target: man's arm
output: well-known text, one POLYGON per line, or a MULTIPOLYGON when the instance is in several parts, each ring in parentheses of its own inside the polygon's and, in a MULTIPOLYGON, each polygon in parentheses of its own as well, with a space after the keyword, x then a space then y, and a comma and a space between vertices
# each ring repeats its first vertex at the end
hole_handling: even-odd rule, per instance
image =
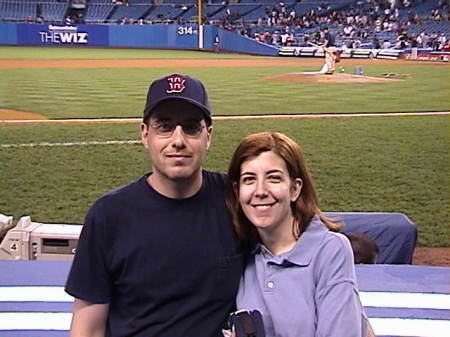
POLYGON ((107 317, 109 309, 109 304, 97 304, 84 301, 80 299, 75 299, 72 319, 70 331, 70 337, 104 337, 107 317))
POLYGON ((330 49, 324 46, 326 45, 324 43, 322 46, 312 42, 308 41, 307 40, 307 44, 309 44, 316 47, 321 48, 325 51, 323 52, 326 52, 331 53, 330 49))

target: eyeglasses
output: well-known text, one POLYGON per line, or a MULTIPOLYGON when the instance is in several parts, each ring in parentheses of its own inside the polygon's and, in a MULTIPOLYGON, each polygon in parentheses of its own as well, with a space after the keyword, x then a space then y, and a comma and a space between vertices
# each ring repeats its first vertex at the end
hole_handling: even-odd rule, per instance
POLYGON ((153 123, 148 123, 153 129, 158 136, 164 138, 168 138, 172 136, 177 126, 180 125, 182 128, 183 132, 187 137, 192 138, 198 138, 206 126, 202 124, 198 121, 185 121, 180 123, 175 121, 165 120, 158 120, 153 123))

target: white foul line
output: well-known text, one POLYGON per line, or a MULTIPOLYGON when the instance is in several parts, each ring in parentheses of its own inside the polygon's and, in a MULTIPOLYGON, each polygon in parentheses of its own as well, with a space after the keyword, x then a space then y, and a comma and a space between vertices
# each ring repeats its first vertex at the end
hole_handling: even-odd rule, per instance
MULTIPOLYGON (((213 120, 240 120, 263 119, 306 119, 329 118, 343 118, 366 117, 418 116, 450 115, 449 111, 440 111, 436 112, 421 112, 399 113, 369 113, 347 114, 285 114, 234 116, 213 116, 213 120)), ((113 119, 86 119, 30 120, 0 120, 0 124, 31 124, 35 123, 48 124, 78 124, 101 123, 137 123, 143 120, 140 118, 135 118, 113 119)), ((47 142, 30 143, 8 144, 0 144, 0 148, 40 147, 67 146, 109 145, 132 144, 141 144, 140 140, 112 140, 108 141, 94 141, 72 142, 57 142, 53 143, 47 142)))
POLYGON ((440 111, 436 112, 416 112, 394 113, 356 113, 342 114, 338 113, 334 114, 283 114, 261 115, 234 116, 221 116, 213 117, 213 120, 228 120, 261 119, 298 119, 331 118, 342 118, 365 117, 387 117, 410 116, 419 116, 446 115, 450 115, 450 112, 446 111, 440 111))

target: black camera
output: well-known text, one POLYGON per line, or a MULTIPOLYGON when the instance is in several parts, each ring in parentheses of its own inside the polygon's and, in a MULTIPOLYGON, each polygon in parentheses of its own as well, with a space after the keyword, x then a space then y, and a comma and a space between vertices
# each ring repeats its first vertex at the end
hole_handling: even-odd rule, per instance
POLYGON ((265 333, 264 329, 263 320, 261 314, 257 309, 252 311, 239 311, 231 314, 229 320, 230 327, 234 327, 235 331, 236 337, 265 337, 265 333))

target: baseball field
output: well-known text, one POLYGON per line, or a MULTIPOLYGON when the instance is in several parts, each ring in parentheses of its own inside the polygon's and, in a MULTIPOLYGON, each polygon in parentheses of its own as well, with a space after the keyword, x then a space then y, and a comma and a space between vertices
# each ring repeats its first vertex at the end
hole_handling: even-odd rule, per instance
POLYGON ((202 80, 208 89, 215 118, 213 144, 204 167, 225 172, 233 149, 242 137, 249 133, 267 130, 284 132, 301 144, 314 177, 323 211, 403 212, 416 224, 419 232, 418 245, 422 247, 450 247, 450 169, 449 122, 450 100, 449 68, 448 63, 376 60, 342 60, 334 75, 304 75, 299 73, 320 70, 323 59, 267 57, 187 51, 68 48, 0 47, 0 213, 11 215, 16 219, 29 214, 37 222, 81 223, 88 206, 104 192, 133 180, 150 169, 143 149, 138 142, 139 123, 148 86, 153 79, 174 72, 186 73, 202 80), (364 76, 353 75, 354 67, 362 67, 364 76))

